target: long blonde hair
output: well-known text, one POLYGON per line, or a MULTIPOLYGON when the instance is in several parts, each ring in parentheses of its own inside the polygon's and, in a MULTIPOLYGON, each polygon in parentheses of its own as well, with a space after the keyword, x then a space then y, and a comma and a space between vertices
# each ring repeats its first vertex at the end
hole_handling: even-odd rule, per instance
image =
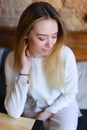
POLYGON ((51 53, 45 59, 44 65, 44 69, 48 78, 49 82, 50 82, 51 86, 57 87, 61 86, 64 82, 64 78, 65 76, 64 72, 64 68, 62 60, 60 53, 60 51, 64 43, 66 43, 66 30, 62 20, 60 16, 57 11, 56 11, 54 7, 52 7, 49 3, 43 2, 37 2, 33 3, 26 8, 22 14, 19 21, 16 34, 16 45, 14 53, 14 67, 19 73, 22 67, 22 55, 24 48, 25 44, 24 43, 25 36, 29 33, 36 22, 42 20, 42 19, 46 19, 50 18, 56 20, 58 24, 58 36, 57 41, 53 48, 52 49, 51 53))

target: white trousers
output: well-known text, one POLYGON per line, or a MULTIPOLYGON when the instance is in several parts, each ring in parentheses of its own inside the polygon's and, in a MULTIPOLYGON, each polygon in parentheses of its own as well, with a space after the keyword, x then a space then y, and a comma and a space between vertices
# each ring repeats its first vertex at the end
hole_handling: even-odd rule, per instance
POLYGON ((67 107, 63 109, 51 117, 47 124, 48 124, 46 128, 44 129, 47 130, 76 130, 77 129, 78 119, 79 111, 78 106, 76 101, 74 102, 67 107))
MULTIPOLYGON (((77 129, 78 119, 79 111, 78 106, 76 101, 75 101, 68 106, 69 107, 64 108, 57 113, 55 114, 51 117, 49 117, 51 118, 44 123, 45 126, 45 130, 76 130, 77 129)), ((39 113, 35 113, 31 107, 27 109, 25 110, 27 111, 25 111, 23 116, 28 116, 26 117, 32 118, 39 113)))

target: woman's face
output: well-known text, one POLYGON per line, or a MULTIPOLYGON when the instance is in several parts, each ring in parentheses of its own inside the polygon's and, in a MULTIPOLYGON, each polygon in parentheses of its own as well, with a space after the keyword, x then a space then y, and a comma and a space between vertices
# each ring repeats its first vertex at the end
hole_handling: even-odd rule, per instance
POLYGON ((50 51, 56 42, 57 40, 58 30, 58 26, 56 21, 52 19, 45 19, 47 20, 43 20, 36 23, 32 29, 27 37, 28 37, 29 43, 28 42, 29 46, 29 49, 31 56, 36 57, 42 57, 47 55, 51 52, 50 51))

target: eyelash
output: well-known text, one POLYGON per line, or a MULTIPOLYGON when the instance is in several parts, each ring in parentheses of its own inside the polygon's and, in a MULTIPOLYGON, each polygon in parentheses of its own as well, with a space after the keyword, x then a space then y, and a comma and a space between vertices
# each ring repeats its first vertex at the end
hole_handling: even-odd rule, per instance
POLYGON ((39 39, 40 41, 44 41, 46 39, 40 38, 39 39))
MULTIPOLYGON (((39 40, 44 41, 46 39, 40 38, 39 39, 39 40)), ((58 38, 56 37, 58 36, 55 36, 51 38, 55 39, 58 38)))
POLYGON ((51 37, 55 39, 56 37, 57 39, 57 36, 53 36, 55 37, 51 37))

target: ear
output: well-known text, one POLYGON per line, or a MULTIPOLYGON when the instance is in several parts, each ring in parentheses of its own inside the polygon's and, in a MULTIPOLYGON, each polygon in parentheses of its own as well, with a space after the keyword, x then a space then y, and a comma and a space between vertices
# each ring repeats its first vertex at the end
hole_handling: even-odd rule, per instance
POLYGON ((28 43, 29 40, 27 36, 25 36, 24 40, 25 38, 25 43, 28 43))
POLYGON ((29 38, 27 37, 26 35, 24 38, 25 40, 29 38))

